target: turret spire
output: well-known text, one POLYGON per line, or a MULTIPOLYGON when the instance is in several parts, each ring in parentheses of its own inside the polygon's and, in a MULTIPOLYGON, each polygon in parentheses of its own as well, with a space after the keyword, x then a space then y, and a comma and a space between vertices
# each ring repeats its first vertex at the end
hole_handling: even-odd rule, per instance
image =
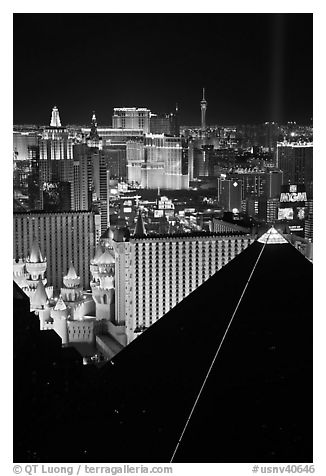
POLYGON ((140 209, 139 211, 135 229, 134 236, 146 236, 146 232, 144 224, 141 213, 140 209))
POLYGON ((42 256, 38 242, 35 236, 34 236, 32 244, 29 258, 29 262, 34 263, 43 263, 44 261, 43 257, 42 256))
POLYGON ((78 278, 78 277, 73 264, 71 260, 70 265, 67 275, 66 276, 66 277, 72 279, 78 278))
POLYGON ((50 125, 52 127, 61 127, 61 123, 58 109, 55 105, 52 110, 52 113, 50 125))
POLYGON ((44 308, 44 307, 47 303, 48 299, 43 282, 39 281, 34 295, 31 295, 30 300, 31 298, 31 307, 36 308, 44 308))

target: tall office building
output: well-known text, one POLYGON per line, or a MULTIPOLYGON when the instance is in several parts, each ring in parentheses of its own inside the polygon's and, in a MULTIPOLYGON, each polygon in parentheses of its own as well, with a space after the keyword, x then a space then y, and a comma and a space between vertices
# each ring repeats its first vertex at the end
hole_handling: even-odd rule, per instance
POLYGON ((40 159, 39 146, 28 146, 28 154, 30 165, 30 173, 27 178, 28 184, 29 210, 41 210, 41 198, 40 175, 40 159))
POLYGON ((254 239, 250 234, 237 232, 202 234, 146 236, 146 230, 138 217, 135 235, 129 238, 121 229, 109 234, 107 246, 111 249, 115 259, 115 311, 116 321, 121 325, 125 325, 128 342, 132 340, 144 330, 156 321, 249 245, 254 239))
POLYGON ((74 203, 73 209, 76 211, 83 210, 90 210, 92 205, 92 198, 93 180, 92 176, 93 168, 93 155, 98 153, 98 148, 92 148, 87 144, 75 144, 73 148, 73 162, 74 178, 73 187, 74 193, 73 197, 74 203))
POLYGON ((313 194, 313 143, 305 143, 283 142, 277 144, 276 159, 276 165, 284 174, 284 183, 291 184, 304 184, 307 192, 308 198, 312 198, 313 194))
POLYGON ((205 98, 205 88, 203 88, 203 96, 200 104, 201 106, 201 130, 204 131, 206 130, 206 118, 207 102, 205 98))
POLYGON ((44 129, 42 136, 39 142, 40 150, 40 180, 43 193, 41 194, 42 208, 46 209, 47 203, 50 203, 50 208, 62 209, 63 203, 66 208, 67 201, 70 209, 74 209, 73 171, 73 140, 69 135, 68 130, 61 126, 58 108, 54 107, 52 111, 50 127, 44 129))
POLYGON ((90 260, 93 256, 94 244, 94 217, 92 212, 84 211, 68 212, 47 213, 37 212, 14 213, 13 236, 13 246, 14 258, 20 258, 28 256, 35 238, 46 258, 47 266, 47 274, 48 284, 57 289, 60 289, 63 277, 66 273, 72 260, 79 271, 81 279, 81 285, 85 288, 89 289, 90 277, 90 260))
POLYGON ((150 133, 150 116, 151 112, 148 108, 124 107, 122 108, 114 108, 114 112, 112 118, 112 125, 113 129, 120 129, 141 130, 145 133, 150 133))

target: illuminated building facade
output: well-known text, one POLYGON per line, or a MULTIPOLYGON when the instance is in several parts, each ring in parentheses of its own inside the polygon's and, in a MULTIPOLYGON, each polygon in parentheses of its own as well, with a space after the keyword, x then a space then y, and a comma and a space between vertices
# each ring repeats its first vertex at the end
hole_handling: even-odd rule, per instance
POLYGON ((93 255, 94 245, 94 220, 93 213, 85 211, 80 211, 76 212, 66 212, 48 213, 36 212, 14 213, 13 224, 13 249, 15 258, 27 257, 35 237, 46 257, 47 269, 48 283, 56 289, 60 289, 62 278, 69 267, 71 260, 78 267, 81 279, 81 285, 88 290, 90 279, 90 261, 93 255))
POLYGON ((304 184, 287 184, 282 186, 279 202, 278 215, 278 219, 280 222, 288 225, 291 232, 298 234, 300 236, 304 236, 304 224, 308 214, 306 189, 304 184))
POLYGON ((127 173, 129 182, 139 182, 142 188, 153 189, 159 188, 180 190, 181 189, 188 189, 189 185, 188 174, 184 175, 182 166, 183 156, 183 146, 181 137, 166 136, 163 134, 146 134, 142 141, 132 141, 127 143, 127 173))
POLYGON ((141 184, 141 168, 145 161, 145 149, 144 144, 142 139, 134 139, 126 143, 126 148, 127 170, 127 178, 128 182, 132 184, 135 183, 139 185, 141 184))
POLYGON ((126 107, 121 108, 114 108, 114 112, 112 118, 112 127, 115 129, 120 129, 141 130, 145 133, 150 133, 150 117, 151 111, 146 108, 140 108, 132 107, 130 108, 126 107))

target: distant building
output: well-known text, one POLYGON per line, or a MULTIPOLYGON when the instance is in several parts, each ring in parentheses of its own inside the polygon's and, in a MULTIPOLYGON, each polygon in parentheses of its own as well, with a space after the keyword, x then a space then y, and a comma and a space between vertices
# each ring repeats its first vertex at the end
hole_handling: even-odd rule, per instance
POLYGON ((219 200, 220 204, 225 211, 231 211, 235 209, 239 211, 241 208, 241 181, 234 179, 227 179, 223 177, 217 178, 218 184, 218 190, 219 200))
MULTIPOLYGON (((136 138, 143 138, 143 129, 126 129, 107 127, 97 127, 97 131, 102 141, 102 145, 104 146, 106 145, 126 143, 127 141, 132 140, 136 138)), ((84 134, 89 135, 91 131, 91 127, 82 127, 80 131, 84 134)))
POLYGON ((93 155, 98 153, 98 148, 92 148, 85 144, 75 144, 73 148, 73 156, 74 178, 73 186, 74 194, 73 198, 74 200, 74 205, 73 209, 76 211, 86 211, 91 210, 92 202, 93 180, 93 155))
POLYGON ((120 129, 141 130, 145 133, 150 133, 150 117, 151 111, 146 108, 124 107, 122 108, 114 108, 114 112, 112 118, 112 127, 115 129, 120 129))
POLYGON ((279 170, 265 170, 242 168, 237 168, 228 174, 228 178, 238 180, 241 186, 242 199, 253 197, 257 198, 263 196, 267 198, 275 198, 279 197, 283 180, 283 172, 279 170))
POLYGON ((178 111, 177 106, 174 113, 159 114, 155 114, 151 113, 150 118, 150 132, 154 134, 162 134, 178 136, 180 135, 180 129, 179 124, 178 111))
POLYGON ((42 136, 39 142, 40 150, 40 181, 42 189, 45 193, 46 199, 43 192, 41 195, 41 202, 42 209, 46 210, 47 204, 51 202, 50 211, 53 203, 57 205, 57 211, 62 203, 66 203, 67 186, 59 186, 60 183, 70 184, 70 210, 74 209, 73 171, 73 140, 69 135, 68 130, 61 126, 58 108, 54 107, 52 113, 50 127, 44 129, 42 136))
POLYGON ((29 153, 28 148, 37 146, 38 144, 39 133, 35 131, 13 131, 13 150, 17 160, 29 160, 29 153))
POLYGON ((39 146, 28 146, 28 154, 30 165, 30 172, 27 178, 28 188, 29 210, 41 210, 41 196, 40 173, 40 161, 39 146))
POLYGON ((305 143, 283 142, 277 144, 276 162, 276 166, 284 172, 284 183, 293 184, 304 184, 309 198, 312 198, 313 194, 313 143, 305 143))

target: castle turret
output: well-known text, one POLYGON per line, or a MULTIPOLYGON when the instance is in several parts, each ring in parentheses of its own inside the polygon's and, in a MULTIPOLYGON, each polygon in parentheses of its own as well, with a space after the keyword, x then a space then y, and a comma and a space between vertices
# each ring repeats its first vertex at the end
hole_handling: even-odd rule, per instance
POLYGON ((71 263, 67 275, 63 277, 63 282, 64 286, 61 290, 61 295, 64 301, 69 302, 75 302, 81 300, 83 292, 82 288, 80 285, 81 278, 77 274, 72 262, 71 263))
POLYGON ((42 254, 39 247, 38 243, 35 237, 34 237, 29 256, 26 260, 25 268, 29 275, 27 279, 28 287, 36 289, 38 281, 42 281, 45 286, 47 281, 44 276, 47 267, 46 258, 43 258, 42 254))
POLYGON ((54 308, 50 310, 50 315, 53 320, 53 328, 57 333, 61 337, 63 345, 68 344, 69 340, 68 335, 68 328, 67 324, 68 314, 68 309, 61 296, 60 296, 54 308))
POLYGON ((96 306, 96 317, 98 320, 105 319, 110 321, 114 321, 115 313, 114 304, 115 288, 114 290, 115 282, 115 259, 112 253, 114 253, 107 248, 99 257, 94 257, 93 264, 91 266, 91 270, 94 280, 92 284, 92 296, 96 306), (95 266, 97 270, 94 270, 95 266))
POLYGON ((21 258, 20 257, 18 261, 14 259, 13 262, 13 279, 20 288, 23 289, 28 287, 28 284, 26 280, 29 276, 25 269, 25 263, 23 259, 21 258))
MULTIPOLYGON (((94 282, 98 280, 98 275, 99 271, 98 266, 98 261, 101 256, 102 256, 103 252, 102 246, 99 244, 98 244, 96 249, 94 258, 91 260, 90 267, 90 271, 92 275, 93 279, 94 282)), ((92 282, 91 285, 92 287, 92 282)))

